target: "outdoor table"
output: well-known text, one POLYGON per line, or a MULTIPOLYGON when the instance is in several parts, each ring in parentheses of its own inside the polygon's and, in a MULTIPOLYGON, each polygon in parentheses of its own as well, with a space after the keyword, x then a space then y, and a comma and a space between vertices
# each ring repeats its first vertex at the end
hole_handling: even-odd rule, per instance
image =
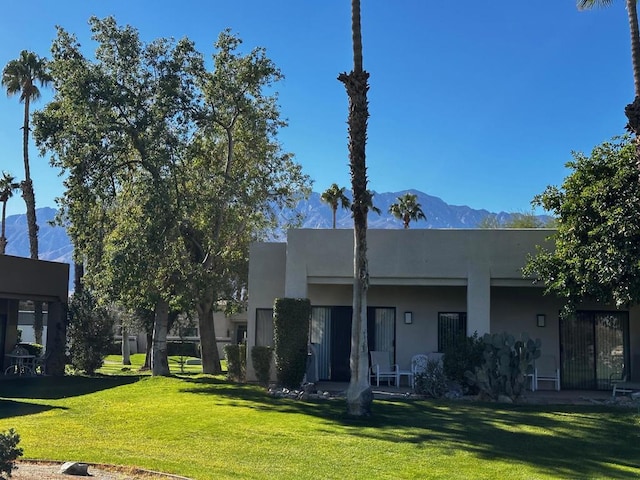
POLYGON ((28 374, 33 375, 34 373, 33 367, 35 359, 35 355, 25 354, 17 354, 12 353, 4 355, 10 359, 10 366, 4 371, 5 375, 14 374, 20 375, 24 375, 28 374))

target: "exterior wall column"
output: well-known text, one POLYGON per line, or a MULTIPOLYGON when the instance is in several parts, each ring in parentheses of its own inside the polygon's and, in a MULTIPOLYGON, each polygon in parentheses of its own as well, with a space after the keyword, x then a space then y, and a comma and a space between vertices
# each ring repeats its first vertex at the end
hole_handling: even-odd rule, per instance
POLYGON ((307 298, 308 293, 307 276, 307 264, 304 252, 304 245, 300 249, 298 243, 290 240, 287 244, 286 261, 285 286, 285 298, 307 298))
POLYGON ((66 319, 67 311, 66 305, 58 301, 48 302, 48 319, 46 345, 46 351, 48 356, 45 369, 48 375, 59 376, 63 376, 65 371, 66 324, 67 325, 66 319))
POLYGON ((480 337, 486 333, 490 333, 491 287, 491 282, 490 267, 477 263, 469 265, 468 273, 467 292, 467 335, 470 336, 476 331, 480 337))

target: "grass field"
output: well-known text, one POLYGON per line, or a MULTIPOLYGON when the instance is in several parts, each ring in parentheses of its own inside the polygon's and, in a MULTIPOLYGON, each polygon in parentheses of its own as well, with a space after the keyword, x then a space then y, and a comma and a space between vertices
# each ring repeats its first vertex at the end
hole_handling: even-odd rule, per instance
MULTIPOLYGON (((122 356, 118 355, 110 355, 105 358, 103 367, 98 370, 98 373, 109 375, 136 375, 145 374, 150 375, 150 372, 141 372, 139 371, 144 363, 145 354, 130 354, 131 365, 122 365, 122 356)), ((200 359, 192 357, 169 356, 169 366, 172 374, 179 374, 186 373, 191 374, 202 373, 202 368, 200 363, 200 359)), ((222 360, 222 368, 226 370, 226 362, 222 360)))
POLYGON ((275 478, 316 479, 479 479, 636 478, 640 476, 640 428, 637 410, 599 406, 501 406, 493 404, 403 400, 375 401, 373 417, 359 421, 345 416, 344 399, 310 402, 270 398, 260 387, 227 383, 221 376, 189 375, 162 378, 129 374, 125 376, 20 378, 0 381, 0 431, 15 427, 21 436, 25 457, 129 465, 178 474, 197 479, 252 479, 275 478))

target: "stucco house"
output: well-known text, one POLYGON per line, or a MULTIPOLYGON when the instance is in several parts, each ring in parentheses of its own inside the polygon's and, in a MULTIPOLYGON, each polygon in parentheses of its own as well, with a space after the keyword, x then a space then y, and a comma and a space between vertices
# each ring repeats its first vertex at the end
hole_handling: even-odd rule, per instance
MULTIPOLYGON (((443 351, 458 333, 508 332, 517 336, 524 332, 533 338, 541 338, 543 354, 556 358, 561 370, 562 389, 609 389, 611 376, 620 374, 624 367, 633 379, 640 371, 640 309, 636 307, 620 310, 611 305, 583 304, 573 319, 560 319, 559 312, 563 305, 561 299, 543 295, 543 286, 523 277, 522 270, 528 254, 533 254, 554 231, 541 229, 414 230, 368 230, 368 245, 370 287, 368 292, 369 350, 389 350, 400 369, 409 369, 414 354, 443 351)), ((247 340, 248 353, 253 345, 271 345, 273 341, 273 302, 278 297, 309 298, 311 302, 310 340, 317 355, 318 375, 321 380, 346 381, 349 377, 349 363, 353 260, 353 232, 349 230, 294 229, 289 231, 285 243, 255 243, 250 252, 247 340)), ((248 355, 248 379, 254 378, 250 355, 248 355)))
POLYGON ((47 373, 58 374, 64 373, 64 352, 66 341, 66 317, 68 298, 69 264, 0 255, 0 352, 3 373, 8 364, 7 354, 13 349, 17 341, 20 318, 19 306, 21 301, 42 302, 44 306, 46 334, 45 349, 50 353, 47 366, 47 373))

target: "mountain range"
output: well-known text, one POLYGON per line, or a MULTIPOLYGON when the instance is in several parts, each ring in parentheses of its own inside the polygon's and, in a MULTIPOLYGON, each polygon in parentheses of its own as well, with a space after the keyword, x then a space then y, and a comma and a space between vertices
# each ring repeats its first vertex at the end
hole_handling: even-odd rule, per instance
MULTIPOLYGON (((370 212, 369 217, 369 229, 385 229, 402 228, 402 222, 388 213, 390 205, 396 202, 398 197, 408 192, 417 195, 418 200, 427 219, 412 223, 410 228, 476 228, 483 219, 490 215, 495 215, 500 223, 509 220, 513 214, 505 212, 494 213, 483 209, 479 210, 464 206, 449 205, 441 199, 415 190, 396 192, 374 193, 373 204, 381 211, 380 215, 370 212)), ((57 211, 49 207, 37 209, 37 216, 39 227, 39 259, 61 262, 72 263, 73 248, 64 227, 51 224, 57 211)), ((308 199, 299 202, 295 210, 279 212, 282 218, 290 218, 296 214, 302 215, 302 228, 332 228, 332 210, 326 203, 322 202, 320 193, 313 192, 308 199)), ((5 254, 29 258, 29 244, 26 214, 7 216, 6 223, 6 234, 8 242, 5 254)), ((353 228, 350 209, 339 209, 336 218, 336 228, 353 228)), ((284 240, 282 236, 276 240, 284 240)), ((350 197, 350 191, 345 194, 350 197)), ((549 217, 540 217, 545 220, 549 217)))

